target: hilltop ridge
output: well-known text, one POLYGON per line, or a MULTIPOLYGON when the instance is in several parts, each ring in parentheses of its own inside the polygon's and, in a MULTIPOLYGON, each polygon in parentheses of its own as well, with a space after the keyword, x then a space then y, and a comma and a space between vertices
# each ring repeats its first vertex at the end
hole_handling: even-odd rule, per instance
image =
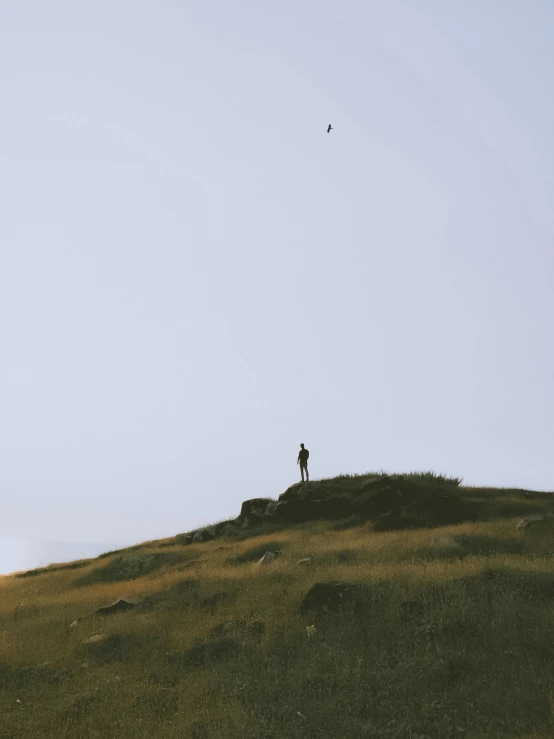
MULTIPOLYGON (((372 472, 294 483, 275 499, 268 497, 255 498, 244 501, 236 518, 228 519, 190 530, 162 540, 153 540, 100 554, 96 559, 102 559, 115 554, 134 551, 148 545, 158 545, 163 548, 186 546, 216 540, 231 540, 269 533, 296 525, 323 520, 342 522, 345 527, 367 524, 373 531, 388 531, 418 528, 429 528, 468 521, 488 520, 504 515, 528 515, 544 512, 544 505, 554 501, 552 493, 515 488, 463 487, 461 478, 445 476, 430 472, 394 474, 383 472, 372 472)), ((50 566, 12 574, 18 577, 32 576, 49 570, 50 566)))

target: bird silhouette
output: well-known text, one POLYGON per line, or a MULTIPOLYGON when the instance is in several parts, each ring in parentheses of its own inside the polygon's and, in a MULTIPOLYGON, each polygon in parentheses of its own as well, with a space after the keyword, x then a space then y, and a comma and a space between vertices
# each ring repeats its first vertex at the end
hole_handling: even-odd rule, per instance
POLYGON ((332 127, 330 123, 327 130, 327 134, 328 133, 332 130, 332 127))

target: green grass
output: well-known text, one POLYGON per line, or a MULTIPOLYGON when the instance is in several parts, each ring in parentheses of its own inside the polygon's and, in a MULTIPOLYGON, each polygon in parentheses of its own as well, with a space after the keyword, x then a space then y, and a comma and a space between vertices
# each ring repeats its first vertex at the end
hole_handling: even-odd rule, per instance
MULTIPOLYGON (((8 739, 53 737, 59 739, 147 738, 297 739, 385 737, 389 739, 511 738, 536 739, 554 736, 554 530, 552 519, 530 530, 515 529, 521 516, 538 509, 552 516, 554 495, 526 499, 520 491, 463 488, 457 478, 417 472, 422 481, 457 487, 457 494, 483 506, 477 522, 439 528, 375 533, 367 522, 319 522, 275 530, 243 531, 240 537, 187 546, 155 541, 81 562, 47 568, 31 576, 0 578, 0 738, 8 739), (299 616, 299 604, 314 582, 339 580, 367 585, 367 608, 355 615, 299 616), (139 604, 127 613, 70 623, 122 597, 139 604), (267 549, 283 552, 272 564, 261 569, 255 562, 267 549), (309 567, 295 566, 304 556, 313 558, 309 567), (102 639, 86 643, 95 634, 102 639)), ((366 475, 334 478, 321 484, 347 490, 373 477, 366 475)))

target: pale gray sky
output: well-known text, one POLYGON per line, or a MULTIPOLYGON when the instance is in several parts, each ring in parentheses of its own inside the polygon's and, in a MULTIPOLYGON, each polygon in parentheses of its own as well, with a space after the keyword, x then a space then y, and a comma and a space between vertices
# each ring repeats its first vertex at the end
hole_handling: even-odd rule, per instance
MULTIPOLYGON (((277 495, 297 479, 296 457, 300 441, 309 448, 313 478, 385 468, 394 471, 429 468, 464 477, 467 483, 552 489, 554 279, 554 6, 546 0, 358 1, 99 0, 90 2, 24 0, 0 5, 0 342, 0 538, 0 572, 37 565, 52 553, 43 542, 97 542, 101 549, 166 536, 238 513, 244 498, 277 495)), ((72 549, 65 559, 90 555, 89 544, 72 549)))

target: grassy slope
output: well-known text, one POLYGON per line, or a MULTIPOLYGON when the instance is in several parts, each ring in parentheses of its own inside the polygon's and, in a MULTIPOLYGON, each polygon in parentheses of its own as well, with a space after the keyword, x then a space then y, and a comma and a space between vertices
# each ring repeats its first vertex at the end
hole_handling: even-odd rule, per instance
MULTIPOLYGON (((167 540, 147 543, 117 555, 51 568, 37 576, 0 579, 0 738, 23 737, 130 737, 219 737, 237 739, 324 737, 409 737, 527 737, 554 737, 554 594, 553 525, 550 520, 534 529, 516 530, 516 523, 525 513, 554 512, 554 496, 524 497, 522 491, 460 488, 459 495, 481 503, 481 521, 443 528, 372 534, 370 523, 349 528, 323 521, 258 535, 253 530, 236 539, 168 549, 167 540), (314 634, 306 631, 315 619, 297 615, 301 598, 315 581, 341 580, 373 584, 371 607, 363 618, 344 616, 317 622, 314 634), (71 629, 71 621, 123 596, 144 605, 127 613, 84 621, 71 629), (255 567, 255 557, 272 548, 283 550, 280 558, 266 568, 255 567), (86 646, 82 641, 96 634, 107 634, 108 641, 86 646), (436 538, 460 536, 462 551, 436 538), (405 601, 414 601, 413 611, 404 617, 405 601), (294 566, 303 557, 314 558, 308 566, 294 566), (248 624, 264 623, 264 633, 248 624)), ((331 484, 346 489, 358 478, 342 477, 331 484)))

